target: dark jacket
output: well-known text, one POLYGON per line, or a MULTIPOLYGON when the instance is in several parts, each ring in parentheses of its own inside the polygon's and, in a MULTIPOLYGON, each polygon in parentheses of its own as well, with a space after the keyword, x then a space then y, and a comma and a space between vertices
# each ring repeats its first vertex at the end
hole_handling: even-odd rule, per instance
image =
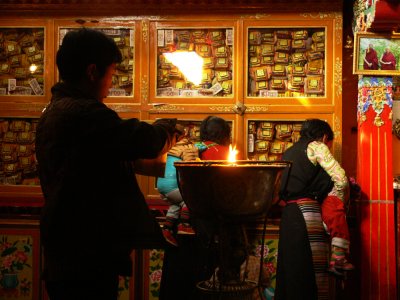
POLYGON ((321 203, 333 187, 333 183, 329 175, 319 164, 313 165, 308 158, 307 151, 308 146, 311 141, 305 138, 302 138, 297 142, 284 153, 282 158, 283 160, 292 161, 291 169, 285 169, 283 173, 281 181, 282 183, 280 194, 281 199, 288 201, 291 200, 295 200, 303 198, 309 198, 317 200, 321 203))
POLYGON ((47 279, 54 280, 83 276, 83 278, 103 272, 130 275, 132 266, 129 255, 133 248, 163 248, 164 242, 160 229, 155 219, 151 216, 135 177, 132 161, 139 158, 154 158, 160 153, 169 137, 164 128, 147 124, 136 119, 123 120, 103 103, 86 97, 83 93, 60 82, 52 88, 53 97, 51 102, 41 117, 37 128, 36 153, 39 166, 39 175, 45 202, 41 223, 41 240, 44 252, 45 275, 47 279))

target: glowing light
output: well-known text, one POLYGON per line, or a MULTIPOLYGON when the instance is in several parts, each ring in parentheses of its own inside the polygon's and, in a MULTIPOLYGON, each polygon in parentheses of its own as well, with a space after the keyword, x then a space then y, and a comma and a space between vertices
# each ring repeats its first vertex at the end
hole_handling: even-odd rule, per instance
POLYGON ((203 58, 199 56, 196 52, 190 51, 176 51, 171 53, 162 53, 168 61, 169 61, 179 69, 187 79, 189 81, 198 86, 201 82, 202 78, 203 62, 203 58))
POLYGON ((31 73, 34 73, 37 69, 38 67, 34 64, 33 64, 29 66, 29 69, 31 73))
POLYGON ((231 144, 229 147, 229 150, 228 161, 233 163, 236 162, 236 155, 238 154, 238 150, 236 150, 236 146, 233 147, 233 149, 231 144))

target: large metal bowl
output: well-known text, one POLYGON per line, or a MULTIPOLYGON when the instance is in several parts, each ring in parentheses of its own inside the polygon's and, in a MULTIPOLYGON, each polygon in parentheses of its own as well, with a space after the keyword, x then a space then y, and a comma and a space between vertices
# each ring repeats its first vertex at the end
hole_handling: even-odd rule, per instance
POLYGON ((226 219, 239 221, 244 219, 265 216, 270 208, 272 204, 274 194, 280 183, 280 174, 283 169, 290 166, 290 162, 284 161, 264 162, 266 161, 252 161, 242 160, 234 163, 226 161, 197 161, 175 162, 179 186, 184 201, 188 207, 192 215, 204 218, 211 218, 220 217, 226 219))

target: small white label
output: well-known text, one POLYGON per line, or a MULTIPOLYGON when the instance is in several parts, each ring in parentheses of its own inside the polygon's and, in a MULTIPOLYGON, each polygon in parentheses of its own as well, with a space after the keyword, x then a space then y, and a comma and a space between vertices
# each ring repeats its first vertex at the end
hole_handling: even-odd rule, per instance
POLYGON ((164 41, 165 37, 164 30, 158 30, 157 33, 157 46, 160 47, 164 47, 164 41))
POLYGON ((179 92, 180 96, 187 97, 191 97, 198 96, 198 92, 199 91, 195 90, 181 89, 183 90, 179 90, 179 92))
POLYGON ((126 91, 123 89, 114 88, 110 88, 109 91, 109 96, 126 96, 126 91))
POLYGON ((253 153, 254 151, 254 136, 253 134, 249 134, 248 137, 248 151, 249 153, 253 153))
POLYGON ((260 90, 259 93, 259 97, 278 97, 278 91, 276 90, 260 90))
POLYGON ((226 29, 226 44, 229 45, 233 45, 234 38, 233 33, 233 29, 226 29))
POLYGON ((16 88, 16 79, 8 79, 8 90, 10 91, 14 91, 16 88))
POLYGON ((165 30, 165 44, 168 45, 173 45, 174 43, 174 37, 173 39, 174 34, 173 30, 165 30))
POLYGON ((34 78, 30 80, 29 83, 35 95, 41 95, 43 94, 43 90, 42 89, 38 83, 36 79, 37 78, 34 78))
POLYGON ((129 31, 130 37, 129 39, 130 45, 128 46, 133 47, 134 47, 135 43, 135 31, 132 29, 130 29, 129 31))
POLYGON ((157 96, 179 96, 179 90, 171 87, 166 87, 168 88, 158 88, 157 91, 157 96))
POLYGON ((213 95, 215 95, 219 93, 219 92, 223 90, 223 89, 220 83, 217 83, 211 87, 211 88, 209 89, 213 91, 213 95))

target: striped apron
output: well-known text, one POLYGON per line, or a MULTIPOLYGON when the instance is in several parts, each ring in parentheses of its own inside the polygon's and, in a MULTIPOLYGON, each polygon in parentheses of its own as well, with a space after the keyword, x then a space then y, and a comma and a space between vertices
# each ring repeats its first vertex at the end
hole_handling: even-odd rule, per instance
POLYGON ((322 222, 320 205, 316 200, 308 199, 302 199, 294 201, 289 201, 283 210, 280 227, 280 233, 278 251, 277 282, 275 300, 324 300, 328 299, 328 275, 327 271, 328 261, 328 240, 322 222))

